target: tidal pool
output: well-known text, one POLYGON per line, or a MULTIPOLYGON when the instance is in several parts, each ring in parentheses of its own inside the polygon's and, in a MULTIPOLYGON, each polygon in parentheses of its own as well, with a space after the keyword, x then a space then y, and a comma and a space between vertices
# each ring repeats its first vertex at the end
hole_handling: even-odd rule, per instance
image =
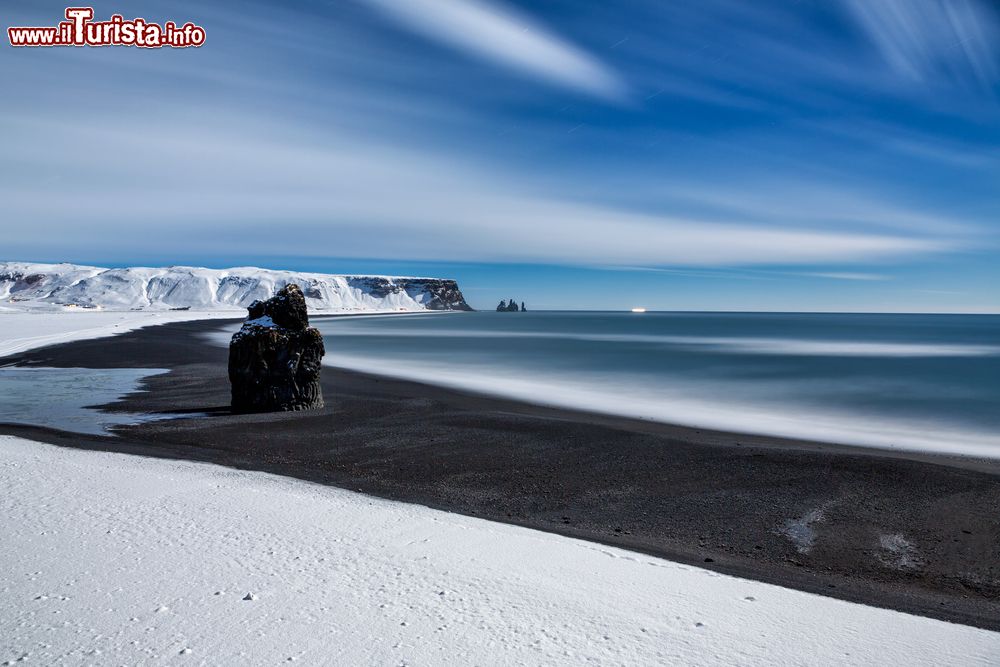
POLYGON ((0 368, 0 422, 41 426, 67 431, 100 435, 107 434, 113 427, 166 418, 162 415, 135 413, 105 412, 93 407, 116 401, 125 395, 140 390, 141 379, 167 372, 163 369, 109 369, 22 367, 0 368))

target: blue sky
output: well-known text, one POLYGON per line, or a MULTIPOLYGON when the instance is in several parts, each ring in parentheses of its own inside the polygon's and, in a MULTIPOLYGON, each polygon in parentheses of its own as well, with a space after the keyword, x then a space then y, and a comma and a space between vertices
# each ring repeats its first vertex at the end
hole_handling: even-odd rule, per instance
MULTIPOLYGON (((486 308, 511 295, 537 308, 624 308, 758 310, 1000 311, 1000 8, 977 0, 626 1, 360 0, 264 2, 95 3, 98 19, 119 13, 155 21, 195 21, 207 29, 205 47, 185 50, 3 48, 0 82, 6 95, 0 110, 0 218, 4 223, 2 259, 125 265, 148 264, 246 265, 338 272, 440 275, 458 278, 473 305, 486 308)), ((6 0, 4 25, 55 25, 66 5, 42 0, 6 0)))

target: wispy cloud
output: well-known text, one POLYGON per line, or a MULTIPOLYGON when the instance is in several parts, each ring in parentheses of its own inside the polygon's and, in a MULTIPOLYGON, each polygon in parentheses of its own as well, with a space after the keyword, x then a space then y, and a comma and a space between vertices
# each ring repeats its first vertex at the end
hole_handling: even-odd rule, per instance
POLYGON ((890 277, 882 274, 850 272, 806 272, 799 275, 838 280, 859 281, 881 281, 890 280, 890 277))
POLYGON ((606 270, 661 273, 701 278, 731 279, 736 278, 743 280, 776 280, 788 277, 803 277, 855 281, 885 281, 893 279, 887 275, 872 273, 850 272, 834 272, 786 271, 746 268, 737 270, 729 269, 705 269, 697 270, 660 267, 634 266, 611 266, 602 268, 606 270))
MULTIPOLYGON (((707 266, 776 264, 839 263, 951 250, 955 242, 939 237, 777 226, 765 220, 743 220, 635 212, 552 194, 542 197, 513 175, 470 162, 353 138, 314 135, 274 142, 256 127, 231 121, 198 129, 157 123, 159 132, 142 140, 142 161, 87 164, 89 157, 103 152, 127 155, 143 128, 121 123, 91 122, 82 134, 76 126, 7 116, 3 124, 15 131, 6 147, 7 159, 23 165, 20 175, 11 175, 0 189, 0 218, 64 226, 60 238, 48 241, 51 246, 106 234, 122 244, 141 244, 154 229, 160 246, 186 247, 196 237, 202 251, 299 252, 312 247, 319 253, 366 257, 376 249, 381 257, 434 260, 707 266), (32 168, 39 132, 61 147, 59 163, 47 162, 45 171, 72 175, 67 181, 39 182, 32 168)), ((16 247, 37 238, 36 226, 8 229, 4 244, 16 247)))
MULTIPOLYGON (((748 3, 729 0, 536 3, 528 19, 498 2, 427 0, 314 3, 192 3, 165 14, 156 3, 139 0, 134 12, 160 19, 190 17, 209 26, 212 47, 185 53, 89 49, 13 51, 0 74, 0 87, 10 92, 0 113, 0 220, 8 221, 2 243, 7 256, 97 260, 97 251, 121 261, 152 249, 169 262, 200 256, 293 256, 587 266, 653 267, 718 285, 720 293, 741 282, 861 292, 906 283, 900 264, 956 261, 950 252, 990 253, 998 246, 995 221, 996 121, 976 102, 988 98, 978 87, 962 87, 964 97, 891 84, 900 78, 891 66, 872 67, 872 51, 859 48, 859 36, 815 3, 748 3), (939 123, 938 103, 957 111, 939 123), (892 273, 892 284, 873 282, 882 273, 892 273), (627 84, 629 104, 616 104, 627 84)), ((52 12, 26 0, 16 0, 20 22, 45 25, 52 12)), ((640 277, 607 272, 604 279, 640 277)))
POLYGON ((946 76, 958 79, 971 77, 987 90, 997 81, 1000 68, 995 57, 996 44, 1000 38, 996 14, 974 0, 845 0, 850 13, 872 41, 890 66, 899 73, 916 81, 921 81, 933 76, 946 76))
POLYGON ((550 32, 531 19, 498 3, 484 0, 363 0, 387 17, 418 33, 464 52, 542 80, 612 100, 624 100, 626 86, 611 69, 581 49, 550 32))

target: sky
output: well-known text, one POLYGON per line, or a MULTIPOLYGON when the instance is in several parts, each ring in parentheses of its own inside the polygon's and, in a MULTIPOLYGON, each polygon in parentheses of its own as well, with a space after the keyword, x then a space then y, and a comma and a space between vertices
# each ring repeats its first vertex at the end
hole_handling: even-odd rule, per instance
MULTIPOLYGON (((1000 7, 986 0, 623 0, 612 3, 584 0, 360 0, 168 3, 94 2, 95 15, 197 23, 206 29, 206 45, 196 49, 0 47, 0 260, 129 265, 257 266, 337 272, 456 277, 472 305, 486 309, 511 296, 534 308, 599 309, 1000 312, 1000 7)), ((66 6, 47 0, 4 0, 3 25, 56 25, 66 6)))

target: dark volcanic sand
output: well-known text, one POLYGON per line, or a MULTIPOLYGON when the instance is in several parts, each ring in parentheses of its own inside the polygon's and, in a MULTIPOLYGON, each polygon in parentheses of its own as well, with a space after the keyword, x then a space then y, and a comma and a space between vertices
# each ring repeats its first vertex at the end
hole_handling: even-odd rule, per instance
POLYGON ((110 408, 209 415, 126 427, 115 437, 90 437, 30 427, 0 426, 0 431, 61 445, 213 462, 238 468, 262 470, 627 548, 732 574, 850 600, 1000 630, 1000 465, 988 461, 904 454, 702 430, 543 407, 329 368, 322 375, 327 408, 311 412, 233 416, 228 413, 227 349, 206 343, 206 334, 223 326, 216 320, 156 326, 114 337, 43 348, 0 361, 59 367, 144 367, 173 369, 145 381, 150 392, 135 394, 110 408), (782 533, 788 521, 811 516, 815 540, 805 553, 782 533))

